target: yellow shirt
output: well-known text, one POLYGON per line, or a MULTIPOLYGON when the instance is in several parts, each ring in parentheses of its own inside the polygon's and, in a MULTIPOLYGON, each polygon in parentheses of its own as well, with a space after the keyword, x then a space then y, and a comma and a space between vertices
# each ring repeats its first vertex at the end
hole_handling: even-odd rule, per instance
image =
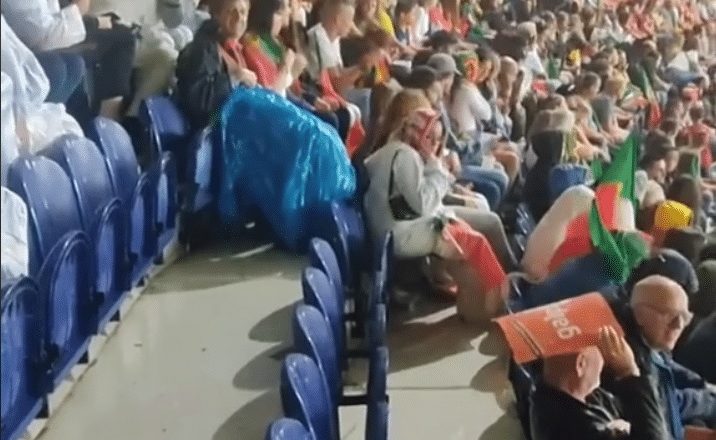
POLYGON ((379 8, 376 14, 376 19, 378 22, 380 28, 389 34, 393 37, 395 37, 395 31, 393 23, 389 13, 383 8, 379 8))

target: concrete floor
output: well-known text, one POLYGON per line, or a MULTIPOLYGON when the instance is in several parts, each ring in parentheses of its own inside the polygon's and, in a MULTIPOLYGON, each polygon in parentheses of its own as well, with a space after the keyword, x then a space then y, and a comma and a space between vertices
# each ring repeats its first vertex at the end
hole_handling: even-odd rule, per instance
MULTIPOLYGON (((187 256, 155 278, 100 354, 97 363, 90 368, 49 423, 40 440, 245 440, 262 439, 268 422, 280 415, 278 388, 280 361, 290 348, 290 317, 294 304, 301 296, 299 277, 305 262, 303 257, 292 256, 278 250, 245 246, 241 254, 234 246, 226 245, 187 256)), ((389 377, 391 439, 446 440, 518 440, 522 438, 516 419, 506 414, 510 395, 505 377, 505 361, 493 336, 467 327, 454 318, 454 309, 433 304, 417 318, 394 315, 390 333, 391 373, 389 377)), ((364 412, 360 407, 341 411, 341 431, 345 439, 363 438, 364 412)), ((360 364, 351 376, 361 376, 360 364)))

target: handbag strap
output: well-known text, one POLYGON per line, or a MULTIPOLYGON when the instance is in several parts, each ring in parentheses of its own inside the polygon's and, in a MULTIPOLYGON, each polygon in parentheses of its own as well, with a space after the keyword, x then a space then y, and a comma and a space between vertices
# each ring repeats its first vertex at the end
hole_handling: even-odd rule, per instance
POLYGON ((399 148, 395 153, 392 159, 390 167, 389 185, 388 194, 388 199, 392 198, 394 186, 394 165, 397 157, 400 152, 399 148))

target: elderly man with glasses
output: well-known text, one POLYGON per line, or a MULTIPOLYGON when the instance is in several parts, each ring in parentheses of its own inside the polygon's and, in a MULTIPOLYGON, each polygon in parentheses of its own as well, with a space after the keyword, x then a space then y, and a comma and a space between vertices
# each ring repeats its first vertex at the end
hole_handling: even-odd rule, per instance
POLYGON ((693 424, 714 427, 716 423, 716 393, 713 387, 698 375, 675 362, 671 358, 671 352, 685 329, 694 317, 688 306, 688 297, 683 287, 672 279, 659 275, 650 275, 634 285, 629 304, 619 313, 629 344, 634 350, 637 363, 641 372, 649 377, 657 393, 667 429, 674 440, 684 439, 684 426, 693 424))

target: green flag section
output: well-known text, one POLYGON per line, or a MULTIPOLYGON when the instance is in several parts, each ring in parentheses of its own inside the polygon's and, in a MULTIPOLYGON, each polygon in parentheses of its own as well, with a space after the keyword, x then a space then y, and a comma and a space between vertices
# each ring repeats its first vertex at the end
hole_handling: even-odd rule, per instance
POLYGON ((619 196, 631 202, 632 206, 636 207, 637 201, 635 187, 635 173, 637 169, 637 165, 639 152, 639 140, 636 134, 632 133, 629 136, 613 156, 611 164, 603 171, 597 181, 597 185, 617 185, 619 188, 619 196))
POLYGON ((607 258, 609 270, 614 280, 620 283, 626 281, 632 269, 648 256, 649 248, 648 240, 638 231, 620 231, 618 217, 620 204, 626 200, 635 211, 637 207, 637 200, 635 192, 635 173, 637 167, 639 140, 633 133, 614 154, 611 163, 606 166, 596 161, 593 165, 593 170, 597 184, 594 200, 589 213, 578 217, 568 226, 565 239, 553 257, 549 268, 556 270, 563 262, 589 253, 597 249, 607 258))
POLYGON ((633 269, 649 256, 649 246, 643 237, 636 231, 617 231, 613 233, 606 229, 599 214, 597 204, 593 203, 589 218, 589 229, 593 247, 601 252, 606 259, 608 269, 612 278, 619 283, 625 282, 633 269))

